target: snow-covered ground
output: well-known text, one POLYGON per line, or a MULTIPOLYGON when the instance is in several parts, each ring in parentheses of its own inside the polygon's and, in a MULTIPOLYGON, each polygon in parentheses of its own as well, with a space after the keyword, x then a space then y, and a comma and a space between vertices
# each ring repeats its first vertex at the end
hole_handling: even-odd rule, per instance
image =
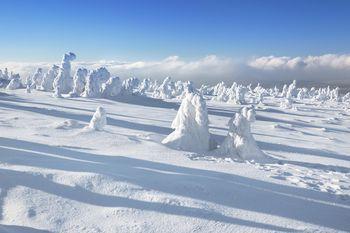
MULTIPOLYGON (((120 97, 116 100, 79 98, 53 98, 52 93, 33 90, 30 94, 20 90, 2 90, 0 101, 0 232, 205 232, 350 232, 350 112, 340 103, 317 105, 307 102, 294 104, 298 109, 281 109, 278 101, 266 96, 264 104, 257 108, 257 120, 252 126, 252 131, 259 146, 266 154, 274 158, 270 163, 237 162, 227 158, 219 158, 171 149, 160 142, 173 131, 170 127, 179 106, 178 102, 134 96, 120 97), (86 128, 98 105, 107 111, 107 124, 102 132, 86 128)), ((223 102, 207 101, 210 125, 210 131, 219 143, 227 134, 227 122, 241 106, 223 102)))

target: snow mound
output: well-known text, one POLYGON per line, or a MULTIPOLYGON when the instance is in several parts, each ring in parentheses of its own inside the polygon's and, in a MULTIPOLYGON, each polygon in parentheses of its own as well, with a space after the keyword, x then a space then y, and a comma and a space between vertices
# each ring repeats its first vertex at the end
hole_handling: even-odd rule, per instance
POLYGON ((83 125, 78 122, 79 121, 68 119, 70 120, 66 120, 57 124, 56 124, 54 128, 57 129, 68 129, 81 128, 82 126, 83 125))

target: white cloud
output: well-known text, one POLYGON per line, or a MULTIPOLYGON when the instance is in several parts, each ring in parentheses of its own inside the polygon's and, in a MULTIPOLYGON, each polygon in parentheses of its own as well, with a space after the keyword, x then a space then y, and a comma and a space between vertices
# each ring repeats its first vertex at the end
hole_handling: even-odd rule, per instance
POLYGON ((290 57, 282 57, 268 56, 256 58, 247 63, 248 65, 256 69, 268 70, 287 69, 309 69, 320 68, 343 69, 350 69, 350 55, 348 54, 341 55, 333 54, 327 54, 319 56, 295 57, 294 58, 290 57))
MULTIPOLYGON (((86 62, 77 60, 72 63, 73 71, 79 67, 84 67, 91 70, 104 66, 110 71, 112 75, 124 78, 133 77, 144 78, 163 79, 167 76, 181 80, 193 80, 196 84, 207 83, 216 83, 219 81, 225 81, 229 83, 235 80, 240 81, 280 81, 293 79, 302 80, 311 80, 315 81, 319 80, 328 81, 337 79, 340 80, 348 80, 350 83, 350 55, 346 54, 341 55, 333 54, 328 54, 319 56, 294 57, 280 56, 282 57, 270 56, 255 58, 248 61, 244 61, 240 63, 236 62, 231 58, 219 57, 215 55, 209 55, 195 60, 187 61, 177 56, 171 56, 161 60, 127 62, 110 60, 90 61, 86 62)), ((33 74, 36 69, 40 67, 46 70, 54 64, 45 62, 35 63, 6 62, 0 64, 0 70, 6 67, 11 71, 18 73, 24 78, 33 74)), ((60 64, 59 59, 56 64, 60 64)))

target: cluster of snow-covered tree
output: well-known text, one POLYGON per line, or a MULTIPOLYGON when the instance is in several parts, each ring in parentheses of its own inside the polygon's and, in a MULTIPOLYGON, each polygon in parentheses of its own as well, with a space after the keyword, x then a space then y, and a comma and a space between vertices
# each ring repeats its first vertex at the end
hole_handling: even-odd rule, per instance
POLYGON ((330 87, 324 88, 297 88, 295 81, 288 85, 286 83, 281 90, 277 87, 271 88, 264 88, 259 84, 254 88, 250 85, 244 86, 234 82, 231 86, 227 86, 223 81, 213 86, 203 85, 197 90, 191 81, 174 81, 168 76, 161 82, 147 78, 141 81, 134 77, 122 81, 119 77, 112 76, 106 68, 102 67, 95 70, 88 70, 82 67, 77 69, 72 76, 71 62, 76 59, 76 55, 72 52, 64 54, 60 65, 53 65, 47 72, 43 72, 43 68, 38 68, 35 73, 24 80, 20 78, 19 74, 9 73, 7 69, 0 71, 0 87, 5 87, 8 89, 26 88, 27 92, 31 92, 33 89, 53 92, 55 97, 98 97, 107 98, 120 95, 138 95, 147 96, 160 99, 170 99, 174 98, 183 99, 186 93, 200 93, 207 98, 215 101, 228 102, 236 104, 263 104, 266 97, 280 98, 280 103, 282 108, 293 108, 293 102, 308 99, 314 100, 320 102, 330 101, 335 102, 345 102, 350 103, 350 92, 341 97, 339 93, 339 88, 330 89, 330 87))

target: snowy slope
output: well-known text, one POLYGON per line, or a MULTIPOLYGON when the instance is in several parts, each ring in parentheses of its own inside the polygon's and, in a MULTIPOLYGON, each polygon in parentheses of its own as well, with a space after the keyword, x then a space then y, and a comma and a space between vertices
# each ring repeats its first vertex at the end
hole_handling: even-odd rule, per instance
MULTIPOLYGON (((34 91, 30 95, 21 90, 3 91, 0 100, 0 232, 226 232, 350 232, 350 112, 341 105, 330 105, 296 104, 299 110, 281 110, 278 103, 266 97, 266 105, 257 109, 257 120, 251 127, 260 148, 274 159, 270 164, 242 163, 226 158, 216 158, 170 149, 160 143, 172 131, 170 126, 179 104, 143 97, 122 97, 116 100, 76 98, 72 99, 54 99, 51 93, 34 91), (106 109, 108 124, 103 131, 94 131, 85 129, 98 105, 106 109)), ((208 100, 210 131, 217 141, 222 141, 227 132, 226 123, 241 106, 208 100)))

